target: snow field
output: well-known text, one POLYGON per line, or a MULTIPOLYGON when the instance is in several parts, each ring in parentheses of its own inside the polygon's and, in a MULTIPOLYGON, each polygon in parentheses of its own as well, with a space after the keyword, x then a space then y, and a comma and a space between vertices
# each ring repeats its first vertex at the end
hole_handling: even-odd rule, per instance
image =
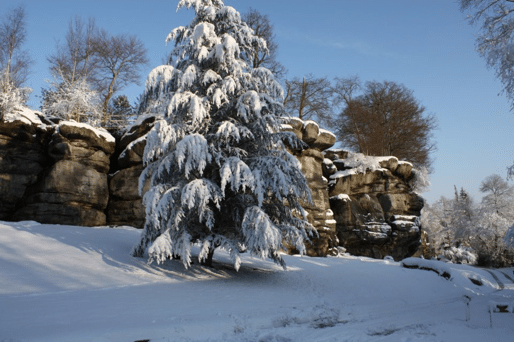
POLYGON ((92 228, 54 225, 41 225, 35 222, 0 223, 0 341, 215 341, 462 341, 511 341, 514 330, 514 313, 489 312, 490 303, 512 303, 514 294, 513 269, 485 270, 466 265, 456 265, 419 259, 406 259, 410 263, 451 273, 448 280, 430 271, 406 268, 391 260, 376 260, 363 257, 314 258, 283 255, 289 269, 285 271, 278 265, 242 254, 242 263, 238 273, 234 270, 230 256, 222 251, 215 252, 213 268, 201 267, 194 257, 190 268, 186 271, 180 261, 167 261, 161 265, 147 264, 146 260, 129 256, 132 245, 137 242, 141 230, 128 227, 113 228, 103 227, 92 228), (503 290, 489 272, 493 273, 504 285, 503 290), (480 279, 482 286, 475 285, 468 278, 480 279))

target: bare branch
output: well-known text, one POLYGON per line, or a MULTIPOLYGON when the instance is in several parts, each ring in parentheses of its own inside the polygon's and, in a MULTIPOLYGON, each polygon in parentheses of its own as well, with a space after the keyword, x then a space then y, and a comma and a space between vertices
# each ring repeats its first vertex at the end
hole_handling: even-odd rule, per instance
POLYGON ((104 125, 107 124, 109 114, 108 109, 109 102, 115 93, 130 84, 139 84, 140 80, 140 68, 148 63, 147 51, 142 42, 136 36, 130 35, 120 35, 112 36, 104 30, 100 30, 96 35, 94 39, 93 48, 97 59, 98 73, 99 78, 97 82, 97 87, 102 94, 103 100, 102 110, 104 115, 104 125))
POLYGON ((512 109, 514 109, 514 58, 512 57, 514 49, 514 43, 513 39, 514 29, 514 0, 459 0, 461 10, 468 13, 468 19, 471 24, 482 23, 480 35, 476 39, 478 53, 486 60, 487 65, 496 71, 496 75, 501 81, 503 85, 503 90, 512 103, 512 109))
POLYGON ((54 76, 61 79, 61 83, 69 83, 71 88, 74 82, 87 82, 101 97, 102 126, 109 126, 110 114, 110 102, 116 93, 130 84, 139 84, 141 67, 148 63, 147 51, 142 42, 135 36, 123 34, 113 36, 106 31, 96 27, 94 19, 90 18, 86 25, 79 16, 70 21, 64 44, 57 46, 57 52, 49 57, 50 68, 54 76))
POLYGON ((295 78, 286 82, 287 95, 284 104, 286 111, 290 115, 297 115, 301 120, 313 119, 323 124, 328 124, 332 116, 331 98, 333 93, 331 83, 326 77, 316 78, 311 74, 301 79, 295 78))
POLYGON ((246 22, 249 27, 253 29, 256 36, 262 38, 266 41, 267 51, 262 51, 258 49, 254 49, 251 56, 247 57, 249 64, 254 68, 261 67, 266 67, 274 74, 276 78, 280 79, 284 77, 287 71, 285 67, 276 60, 278 52, 278 45, 275 41, 274 29, 269 19, 268 15, 264 15, 251 7, 248 12, 242 15, 242 20, 246 22))

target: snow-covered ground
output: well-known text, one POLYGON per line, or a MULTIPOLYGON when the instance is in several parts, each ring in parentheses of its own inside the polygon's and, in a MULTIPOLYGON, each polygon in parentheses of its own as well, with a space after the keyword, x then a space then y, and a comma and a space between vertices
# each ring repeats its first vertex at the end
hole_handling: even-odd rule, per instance
POLYGON ((514 341, 514 269, 486 270, 463 265, 453 265, 435 261, 407 260, 407 265, 423 268, 433 268, 436 272, 402 267, 398 262, 360 257, 318 258, 284 256, 288 266, 287 271, 271 263, 244 256, 240 271, 235 273, 227 255, 222 252, 215 252, 215 268, 207 268, 196 264, 186 271, 180 261, 170 261, 160 265, 147 265, 146 260, 130 257, 128 252, 139 237, 139 231, 131 227, 111 228, 93 228, 39 224, 34 222, 0 223, 0 341, 210 341, 249 341, 272 342, 299 341, 514 341), (507 313, 489 313, 490 304, 508 304, 507 313))

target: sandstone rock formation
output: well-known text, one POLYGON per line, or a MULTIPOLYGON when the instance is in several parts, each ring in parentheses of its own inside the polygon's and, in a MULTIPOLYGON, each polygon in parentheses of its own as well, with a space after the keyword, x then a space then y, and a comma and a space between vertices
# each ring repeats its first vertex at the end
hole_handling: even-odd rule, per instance
POLYGON ((0 124, 0 219, 11 220, 33 220, 43 223, 55 223, 94 226, 107 224, 104 211, 110 198, 107 184, 107 174, 110 166, 109 157, 114 151, 115 140, 109 133, 94 128, 88 125, 54 119, 48 120, 38 113, 26 108, 22 108, 5 116, 0 124))
POLYGON ((6 115, 0 123, 0 220, 6 220, 10 218, 24 195, 26 188, 36 182, 38 178, 38 174, 43 170, 46 165, 47 161, 44 148, 44 141, 48 132, 48 127, 44 125, 38 116, 31 111, 25 110, 22 110, 14 115, 6 115))
MULTIPOLYGON (((115 141, 110 134, 87 125, 46 118, 26 108, 17 113, 6 115, 0 124, 0 220, 34 220, 44 223, 56 223, 88 226, 103 225, 129 225, 142 228, 145 218, 145 212, 138 189, 147 134, 154 125, 155 117, 143 118, 115 141)), ((318 233, 306 247, 309 256, 324 256, 337 253, 340 245, 353 254, 380 258, 389 255, 398 260, 413 254, 419 246, 421 230, 419 219, 424 200, 413 191, 412 182, 415 176, 411 163, 399 161, 394 157, 367 157, 342 150, 328 150, 336 141, 334 134, 320 128, 315 122, 292 119, 282 130, 293 133, 304 142, 304 146, 288 146, 291 153, 298 158, 312 193, 312 203, 305 199, 304 207, 308 213, 307 217, 318 233)))
POLYGON ((142 200, 138 192, 138 185, 139 177, 143 169, 143 165, 137 165, 119 171, 114 174, 109 181, 110 199, 107 209, 107 220, 110 225, 128 225, 139 228, 144 227, 145 217, 145 209, 142 204, 142 200))
POLYGON ((94 226, 107 224, 104 212, 109 199, 109 191, 107 181, 107 174, 109 170, 109 156, 114 152, 115 144, 114 138, 109 134, 93 128, 88 125, 73 122, 63 121, 52 127, 53 131, 47 146, 47 153, 50 165, 38 174, 38 180, 25 191, 24 198, 19 208, 13 216, 13 220, 33 220, 43 223, 53 223, 94 226))
POLYGON ((381 258, 390 255, 396 260, 400 260, 415 253, 420 244, 421 230, 419 216, 424 204, 423 198, 413 192, 412 182, 415 176, 410 163, 400 161, 395 157, 370 157, 341 150, 326 151, 323 170, 325 177, 330 179, 329 185, 330 205, 337 222, 337 235, 341 244, 350 254, 381 258))

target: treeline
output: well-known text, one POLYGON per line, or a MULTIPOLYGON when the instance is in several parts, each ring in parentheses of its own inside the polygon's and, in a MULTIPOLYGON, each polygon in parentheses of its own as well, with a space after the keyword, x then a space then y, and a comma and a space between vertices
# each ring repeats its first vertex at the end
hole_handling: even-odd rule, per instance
MULTIPOLYGON (((266 41, 267 51, 256 49, 241 56, 251 68, 267 67, 282 84, 284 89, 283 103, 286 114, 298 117, 303 120, 313 120, 335 133, 343 144, 352 150, 370 155, 393 155, 430 170, 432 162, 430 155, 436 148, 432 133, 437 127, 436 118, 423 107, 408 88, 395 82, 361 82, 358 77, 340 78, 317 77, 311 74, 300 77, 287 77, 287 70, 277 59, 278 46, 269 17, 252 8, 241 16, 253 30, 255 34, 266 41)), ((84 21, 79 16, 70 20, 63 42, 56 45, 54 53, 47 58, 52 76, 47 88, 42 89, 40 109, 47 115, 83 122, 110 129, 120 129, 138 114, 138 102, 131 104, 122 92, 130 84, 140 84, 142 67, 148 64, 147 51, 142 41, 134 35, 123 34, 113 35, 97 26, 93 18, 84 21)), ((0 63, 2 76, 1 83, 0 113, 6 112, 15 102, 26 102, 31 90, 24 87, 32 60, 27 52, 22 49, 26 39, 25 7, 21 6, 9 11, 1 21, 1 50, 0 63)), ((167 64, 174 64, 174 56, 169 56, 167 64)))
POLYGON ((485 178, 480 185, 480 190, 484 195, 480 203, 475 203, 473 199, 463 187, 459 190, 455 187, 454 198, 448 198, 442 197, 432 205, 425 204, 422 214, 422 226, 428 234, 428 248, 426 257, 435 257, 456 263, 468 263, 491 267, 504 267, 514 265, 514 187, 496 173, 485 178))
POLYGON ((379 82, 375 81, 361 82, 357 76, 349 77, 317 77, 311 74, 300 77, 286 77, 287 69, 276 59, 278 46, 274 40, 273 27, 267 15, 262 15, 253 8, 242 17, 255 32, 257 36, 266 39, 269 54, 255 51, 247 60, 253 68, 264 66, 270 70, 280 79, 284 89, 284 107, 287 114, 298 117, 303 120, 313 120, 335 133, 344 146, 361 153, 377 156, 393 155, 401 159, 410 161, 417 167, 432 171, 432 161, 431 154, 437 149, 432 132, 438 127, 435 115, 428 112, 413 95, 413 91, 401 84, 390 81, 379 82))
MULTIPOLYGON (((113 35, 95 24, 95 20, 91 17, 86 23, 78 16, 71 19, 62 44, 56 44, 55 53, 47 57, 52 77, 47 88, 42 89, 42 99, 41 110, 47 115, 80 122, 85 122, 106 128, 116 128, 123 127, 129 118, 135 114, 135 106, 130 104, 126 96, 119 93, 129 84, 140 84, 141 68, 148 63, 147 51, 144 45, 136 36, 125 34, 113 35)), ((23 86, 26 82, 32 60, 27 52, 21 48, 26 40, 26 12, 23 5, 8 11, 0 24, 1 53, 0 57, 2 98, 0 103, 1 113, 5 112, 18 102, 25 103, 31 90, 23 86)))

